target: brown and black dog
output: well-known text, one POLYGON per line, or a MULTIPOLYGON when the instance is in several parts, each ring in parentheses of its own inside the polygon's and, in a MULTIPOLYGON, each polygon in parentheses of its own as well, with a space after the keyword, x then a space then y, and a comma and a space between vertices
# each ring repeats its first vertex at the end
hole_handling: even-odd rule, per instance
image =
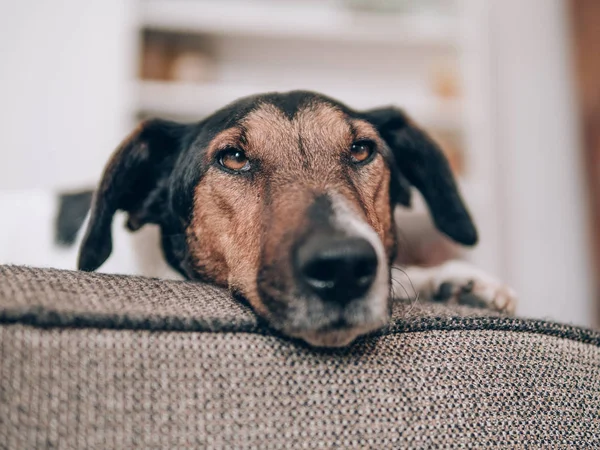
MULTIPOLYGON (((112 251, 111 224, 116 210, 128 212, 127 228, 134 231, 148 223, 160 225, 165 260, 186 278, 201 280, 225 287, 248 300, 254 310, 279 331, 317 346, 343 346, 359 336, 381 327, 388 321, 392 264, 397 252, 397 230, 393 213, 397 204, 409 206, 412 185, 423 194, 437 228, 458 243, 470 246, 477 242, 477 231, 459 193, 448 164, 438 146, 401 111, 392 107, 357 112, 330 98, 312 92, 296 91, 252 96, 230 104, 199 123, 182 124, 161 120, 146 121, 124 142, 109 161, 93 202, 89 224, 80 252, 79 268, 90 272, 103 264, 112 251)), ((459 290, 468 283, 477 295, 497 310, 511 310, 515 301, 511 291, 487 276, 451 267, 436 269, 409 269, 409 273, 418 290, 428 296, 450 281, 459 290)))

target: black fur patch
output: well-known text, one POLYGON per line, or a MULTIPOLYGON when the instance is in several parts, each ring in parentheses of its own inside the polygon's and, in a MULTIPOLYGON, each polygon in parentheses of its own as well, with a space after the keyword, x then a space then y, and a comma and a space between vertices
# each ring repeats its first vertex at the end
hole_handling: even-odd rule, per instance
POLYGON ((77 192, 63 193, 59 195, 59 203, 58 212, 55 219, 55 243, 61 246, 69 247, 74 244, 78 233, 81 228, 90 208, 93 196, 93 190, 88 189, 77 192))
POLYGON ((449 282, 443 282, 439 287, 438 291, 432 296, 432 300, 436 302, 447 302, 452 298, 454 289, 453 284, 449 282))

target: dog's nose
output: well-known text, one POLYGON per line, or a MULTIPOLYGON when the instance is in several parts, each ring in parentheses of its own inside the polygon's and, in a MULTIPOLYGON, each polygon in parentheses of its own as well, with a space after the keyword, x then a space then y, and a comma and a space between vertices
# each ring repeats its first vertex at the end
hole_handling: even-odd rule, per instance
POLYGON ((378 260, 377 255, 372 245, 366 239, 358 238, 315 236, 309 240, 298 249, 296 260, 299 275, 307 286, 324 300, 345 303, 364 294, 370 287, 374 281, 377 270, 378 260))

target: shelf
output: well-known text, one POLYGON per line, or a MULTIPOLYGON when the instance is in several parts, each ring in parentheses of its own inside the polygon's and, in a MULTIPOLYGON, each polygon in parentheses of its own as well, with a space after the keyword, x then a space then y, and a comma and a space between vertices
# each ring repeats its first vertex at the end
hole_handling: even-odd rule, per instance
MULTIPOLYGON (((258 86, 222 83, 207 83, 197 84, 145 81, 140 81, 137 86, 137 112, 143 113, 195 119, 199 119, 219 109, 238 98, 264 92, 293 90, 295 86, 258 86)), ((323 93, 339 100, 353 108, 362 109, 390 105, 400 106, 416 121, 426 127, 442 129, 462 129, 462 111, 460 101, 444 101, 431 96, 408 93, 370 90, 366 92, 360 90, 335 86, 309 86, 308 89, 323 93)))
POLYGON ((234 36, 285 37, 319 40, 377 43, 389 45, 431 45, 450 48, 458 43, 458 28, 457 19, 451 16, 427 15, 374 14, 354 11, 323 2, 310 2, 288 1, 282 2, 258 0, 252 2, 240 0, 147 0, 140 3, 140 26, 149 29, 175 32, 198 33, 234 36))

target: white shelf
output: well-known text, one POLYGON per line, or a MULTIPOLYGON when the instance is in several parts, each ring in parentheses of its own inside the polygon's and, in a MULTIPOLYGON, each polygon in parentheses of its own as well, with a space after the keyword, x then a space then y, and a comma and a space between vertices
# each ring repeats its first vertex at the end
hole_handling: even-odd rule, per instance
MULTIPOLYGON (((277 91, 286 91, 299 88, 294 86, 259 86, 223 83, 205 83, 199 84, 168 82, 142 81, 137 84, 137 112, 181 117, 200 118, 210 114, 238 98, 259 93, 277 91)), ((462 129, 462 105, 457 101, 444 101, 431 96, 406 92, 391 92, 387 90, 378 92, 371 90, 365 93, 355 89, 336 86, 304 86, 303 88, 323 93, 337 99, 353 108, 362 109, 390 105, 394 105, 405 109, 414 119, 425 127, 445 129, 462 129)))
POLYGON ((140 26, 150 29, 176 32, 201 33, 221 35, 276 37, 289 37, 306 39, 377 43, 399 45, 431 45, 445 47, 456 45, 459 37, 457 19, 451 16, 378 14, 359 12, 346 9, 324 2, 275 1, 261 0, 252 1, 234 0, 147 0, 140 3, 140 26))

